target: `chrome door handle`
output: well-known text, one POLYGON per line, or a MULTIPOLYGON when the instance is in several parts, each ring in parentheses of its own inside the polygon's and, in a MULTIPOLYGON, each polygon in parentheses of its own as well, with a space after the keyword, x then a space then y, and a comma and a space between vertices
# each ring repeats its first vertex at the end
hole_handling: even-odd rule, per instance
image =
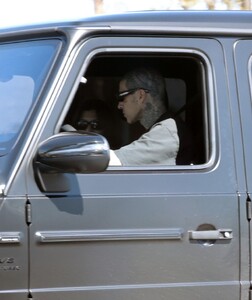
POLYGON ((0 244, 19 244, 21 241, 20 232, 0 232, 0 244))
POLYGON ((218 230, 214 230, 196 231, 188 231, 190 240, 230 240, 233 238, 233 234, 231 229, 216 229, 218 230))

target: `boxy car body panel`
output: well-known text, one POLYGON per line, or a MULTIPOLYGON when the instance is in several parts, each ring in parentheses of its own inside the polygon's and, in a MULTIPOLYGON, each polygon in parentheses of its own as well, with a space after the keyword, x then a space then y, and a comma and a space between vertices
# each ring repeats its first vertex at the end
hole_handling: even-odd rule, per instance
MULTIPOLYGON (((252 35, 251 13, 160 12, 156 13, 135 13, 118 16, 103 16, 66 24, 37 26, 0 32, 0 43, 29 39, 57 38, 63 43, 55 59, 55 66, 39 95, 18 148, 12 153, 2 157, 2 197, 0 201, 0 295, 5 299, 90 299, 183 299, 248 299, 250 284, 250 204, 250 148, 251 103, 249 65, 251 42, 242 40, 252 35), (34 162, 38 148, 42 142, 56 133, 70 106, 81 77, 99 51, 103 53, 119 52, 125 54, 134 52, 196 54, 205 62, 207 89, 209 128, 210 158, 205 164, 187 167, 141 168, 111 168, 98 174, 64 174, 69 187, 67 191, 41 192, 34 175, 34 162)), ((56 171, 53 175, 56 183, 63 178, 56 171)))

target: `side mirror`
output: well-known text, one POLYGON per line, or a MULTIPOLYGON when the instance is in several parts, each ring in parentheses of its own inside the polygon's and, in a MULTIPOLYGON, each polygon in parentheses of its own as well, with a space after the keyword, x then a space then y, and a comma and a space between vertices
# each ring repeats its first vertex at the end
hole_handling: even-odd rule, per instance
POLYGON ((34 166, 36 179, 38 184, 43 191, 53 190, 58 191, 65 191, 70 189, 66 185, 66 180, 61 180, 65 178, 62 173, 95 173, 104 171, 108 167, 110 156, 108 141, 102 136, 94 133, 89 133, 78 131, 73 132, 63 132, 51 137, 40 144, 34 159, 34 166))

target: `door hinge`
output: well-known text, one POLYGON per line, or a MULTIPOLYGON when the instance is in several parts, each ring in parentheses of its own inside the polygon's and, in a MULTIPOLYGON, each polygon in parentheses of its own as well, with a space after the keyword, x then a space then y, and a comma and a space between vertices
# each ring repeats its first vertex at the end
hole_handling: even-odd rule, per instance
POLYGON ((32 222, 32 216, 31 207, 31 203, 30 203, 28 198, 27 197, 26 208, 25 206, 26 214, 26 221, 27 225, 30 225, 32 222))
POLYGON ((250 221, 252 216, 251 209, 251 199, 250 194, 247 194, 246 207, 247 220, 250 221))

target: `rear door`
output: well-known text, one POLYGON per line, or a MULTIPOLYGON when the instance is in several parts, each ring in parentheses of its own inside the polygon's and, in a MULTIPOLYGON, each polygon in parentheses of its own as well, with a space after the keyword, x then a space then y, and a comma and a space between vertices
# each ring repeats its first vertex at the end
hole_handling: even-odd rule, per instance
MULTIPOLYGON (((135 299, 151 300, 156 299, 225 299, 236 300, 240 297, 239 199, 237 192, 237 186, 227 84, 222 49, 219 43, 213 39, 134 37, 96 37, 83 43, 74 58, 73 67, 68 70, 67 79, 59 88, 57 103, 51 111, 41 135, 40 141, 53 134, 66 105, 67 97, 93 56, 98 53, 120 51, 126 55, 130 52, 145 51, 184 53, 196 53, 203 61, 206 86, 206 107, 209 126, 207 136, 209 148, 209 154, 206 163, 197 166, 177 167, 134 168, 128 169, 121 167, 109 169, 101 174, 69 175, 68 179, 70 190, 66 192, 45 193, 40 191, 35 181, 32 161, 27 157, 27 171, 28 193, 32 211, 32 222, 30 228, 30 288, 34 299, 86 299, 90 300, 135 299)), ((29 157, 34 157, 38 143, 28 151, 29 157)))
MULTIPOLYGON (((251 168, 252 164, 251 147, 252 147, 251 138, 252 114, 252 101, 251 97, 252 77, 252 40, 243 40, 236 43, 235 52, 235 58, 237 74, 237 78, 239 97, 239 102, 241 114, 242 126, 243 140, 242 142, 244 146, 245 159, 246 183, 248 212, 249 226, 249 231, 251 235, 251 206, 252 180, 252 172, 251 168)), ((251 248, 251 236, 250 237, 250 250, 251 248)), ((251 268, 250 270, 250 282, 251 280, 251 268)), ((250 253, 250 260, 251 258, 251 251, 250 253)))

